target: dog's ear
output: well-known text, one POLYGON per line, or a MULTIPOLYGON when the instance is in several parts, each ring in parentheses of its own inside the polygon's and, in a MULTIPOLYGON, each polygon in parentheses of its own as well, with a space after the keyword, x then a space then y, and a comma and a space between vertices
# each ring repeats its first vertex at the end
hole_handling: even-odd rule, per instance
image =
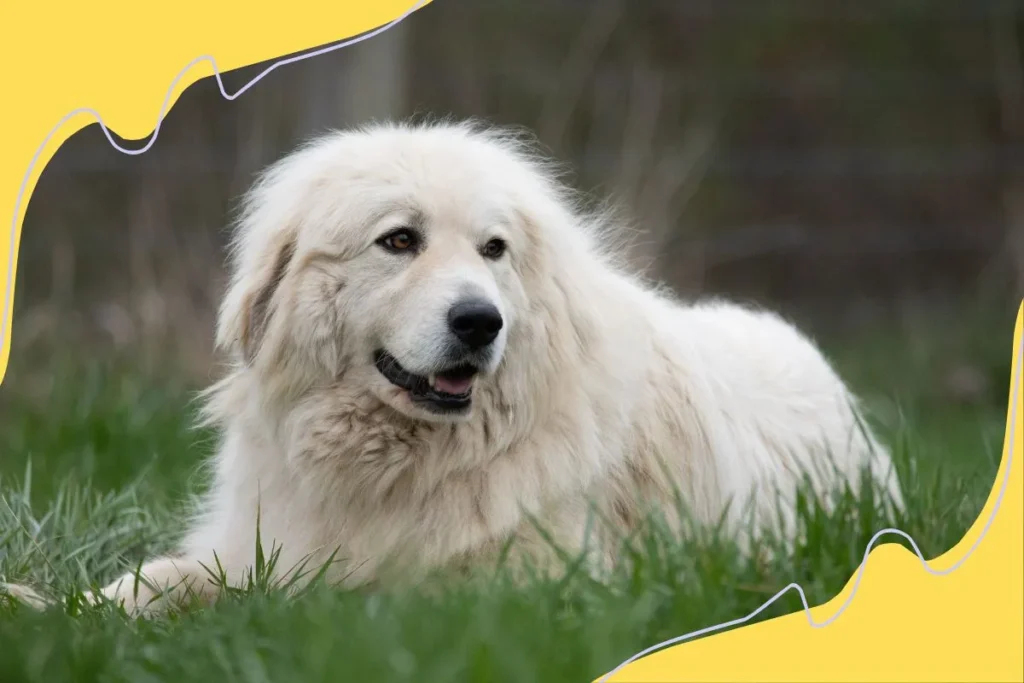
POLYGON ((236 349, 248 365, 254 360, 263 344, 276 309, 275 296, 294 256, 296 247, 294 236, 290 234, 282 236, 265 249, 255 264, 238 263, 235 276, 222 305, 217 332, 217 346, 226 349, 236 349))

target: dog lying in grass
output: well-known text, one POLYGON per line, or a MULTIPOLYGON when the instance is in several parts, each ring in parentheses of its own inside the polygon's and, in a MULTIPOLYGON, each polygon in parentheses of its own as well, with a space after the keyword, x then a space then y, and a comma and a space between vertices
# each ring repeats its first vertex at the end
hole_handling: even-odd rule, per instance
MULTIPOLYGON (((511 565, 556 570, 563 551, 586 554, 595 573, 616 564, 616 539, 636 529, 649 514, 669 511, 679 500, 702 522, 753 520, 754 529, 781 519, 792 534, 792 497, 803 480, 823 495, 842 480, 856 486, 863 470, 901 506, 899 485, 888 453, 861 423, 856 399, 811 340, 777 315, 722 301, 683 304, 623 268, 613 240, 614 218, 584 211, 550 165, 520 135, 469 123, 378 125, 326 135, 270 167, 246 196, 231 249, 231 280, 219 314, 216 342, 231 358, 230 370, 205 393, 205 420, 220 431, 213 482, 176 555, 152 559, 102 590, 132 614, 163 609, 186 593, 208 603, 221 589, 212 574, 240 583, 254 564, 258 513, 262 543, 278 549, 277 568, 324 565, 327 579, 359 587, 421 578, 436 570, 491 563, 502 553, 511 565)), ((9 591, 34 605, 46 604, 31 589, 17 585, 9 591)))

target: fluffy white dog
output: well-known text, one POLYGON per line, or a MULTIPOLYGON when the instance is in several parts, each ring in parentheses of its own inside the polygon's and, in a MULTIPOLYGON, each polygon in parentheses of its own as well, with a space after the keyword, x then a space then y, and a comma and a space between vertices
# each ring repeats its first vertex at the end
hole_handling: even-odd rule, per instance
POLYGON ((621 269, 601 233, 607 222, 584 213, 547 165, 516 135, 471 124, 381 125, 331 134, 303 147, 267 170, 246 199, 234 242, 231 281, 219 317, 217 343, 234 358, 228 375, 207 391, 207 419, 221 430, 212 486, 177 555, 152 561, 104 590, 132 611, 164 604, 174 591, 151 603, 158 588, 186 589, 208 599, 217 593, 207 569, 220 566, 230 581, 239 582, 254 563, 258 511, 262 545, 280 547, 279 572, 332 560, 327 576, 356 586, 492 562, 511 545, 510 561, 550 570, 558 560, 550 542, 571 553, 591 548, 597 568, 614 563, 616 546, 607 531, 629 533, 653 510, 674 514, 677 496, 700 521, 741 520, 745 509, 759 522, 792 518, 791 497, 804 473, 823 494, 843 478, 854 486, 864 469, 902 506, 889 455, 860 424, 855 399, 813 343, 777 315, 722 302, 682 305, 621 269))

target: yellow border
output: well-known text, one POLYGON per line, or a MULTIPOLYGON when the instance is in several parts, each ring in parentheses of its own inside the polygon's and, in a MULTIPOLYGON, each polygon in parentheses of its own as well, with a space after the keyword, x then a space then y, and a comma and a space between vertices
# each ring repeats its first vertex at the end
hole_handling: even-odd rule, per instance
MULTIPOLYGON (((143 147, 159 119, 191 83, 215 73, 213 61, 196 59, 208 54, 221 72, 328 44, 379 27, 410 12, 412 0, 341 1, 258 7, 234 0, 215 3, 181 0, 172 12, 144 11, 137 2, 119 1, 102 4, 9 2, 0 12, 2 68, 6 90, 0 140, 0 264, 5 277, 0 283, 0 383, 9 359, 16 258, 25 208, 43 167, 69 136, 97 119, 83 107, 100 113, 107 128, 143 147)), ((1021 424, 1011 396, 1003 458, 995 487, 979 519, 955 548, 928 564, 933 571, 953 571, 943 576, 929 574, 915 555, 894 545, 880 545, 869 554, 855 599, 828 628, 813 629, 806 622, 829 622, 853 594, 856 576, 834 600, 812 609, 666 649, 629 664, 607 680, 617 681, 899 681, 1024 681, 1024 515, 1021 467, 1021 424)), ((1020 378, 1023 306, 1014 331, 1013 378, 1020 378)))

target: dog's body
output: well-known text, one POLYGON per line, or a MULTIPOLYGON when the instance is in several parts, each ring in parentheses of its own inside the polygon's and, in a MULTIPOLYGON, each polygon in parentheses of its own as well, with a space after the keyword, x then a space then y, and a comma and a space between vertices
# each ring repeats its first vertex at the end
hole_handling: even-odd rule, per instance
MULTIPOLYGON (((207 569, 218 565, 236 583, 253 564, 258 509, 263 547, 280 547, 279 572, 333 558, 328 577, 358 585, 495 561, 510 539, 512 555, 549 568, 555 555, 548 540, 572 553, 583 548, 593 506, 611 531, 630 532, 650 510, 672 513, 678 496, 701 521, 716 522, 726 509, 739 521, 742 501, 752 499, 757 521, 791 516, 784 505, 805 473, 822 493, 843 477, 853 483, 865 466, 900 505, 901 498, 888 454, 859 423, 854 398, 814 345, 776 315, 717 301, 684 307, 618 268, 591 229, 598 223, 577 212, 547 170, 508 135, 463 125, 383 126, 327 136, 278 163, 252 191, 239 224, 231 284, 219 318, 218 343, 235 355, 232 371, 208 392, 208 418, 222 433, 211 490, 177 557, 148 562, 141 573, 158 587, 186 580, 202 594, 213 596, 207 569)), ((146 605, 153 593, 129 576, 104 590, 133 608, 146 605)), ((613 563, 615 544, 597 534, 596 567, 613 563)))

